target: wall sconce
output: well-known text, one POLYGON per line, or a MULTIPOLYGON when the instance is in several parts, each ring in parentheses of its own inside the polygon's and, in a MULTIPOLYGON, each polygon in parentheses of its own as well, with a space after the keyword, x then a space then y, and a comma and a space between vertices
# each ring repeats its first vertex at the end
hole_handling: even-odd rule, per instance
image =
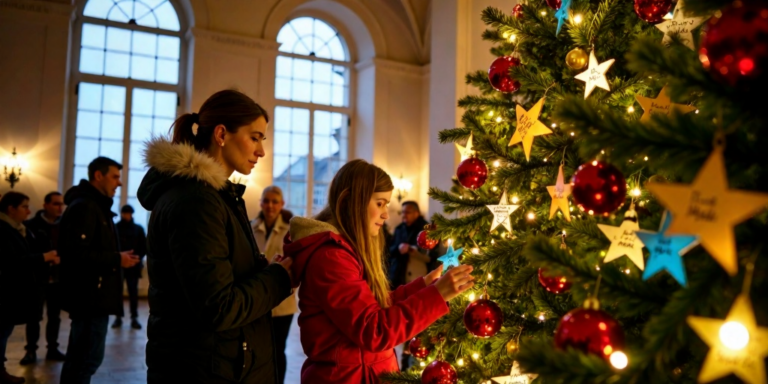
POLYGON ((398 202, 402 202, 402 199, 406 197, 408 193, 412 189, 413 185, 409 180, 403 178, 403 175, 401 174, 400 178, 394 178, 393 183, 397 194, 396 199, 397 197, 398 202))
POLYGON ((10 183, 11 188, 13 188, 15 184, 19 182, 22 174, 22 169, 26 168, 27 164, 24 160, 17 156, 16 148, 14 146, 11 156, 7 156, 4 158, 2 163, 4 168, 4 172, 5 180, 10 183))

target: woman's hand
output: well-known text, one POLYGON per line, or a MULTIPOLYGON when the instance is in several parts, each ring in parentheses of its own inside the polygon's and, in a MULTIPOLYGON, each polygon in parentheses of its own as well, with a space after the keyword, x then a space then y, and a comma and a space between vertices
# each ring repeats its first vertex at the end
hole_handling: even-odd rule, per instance
POLYGON ((423 277, 424 279, 425 285, 430 285, 436 281, 438 279, 439 279, 442 274, 442 265, 437 268, 423 277))
MULTIPOLYGON (((470 274, 474 268, 468 265, 462 265, 449 269, 443 276, 438 279, 435 285, 445 301, 449 301, 468 289, 474 286, 474 279, 470 274)), ((442 266, 438 268, 442 269, 442 266)))
POLYGON ((292 258, 283 256, 284 255, 276 254, 273 258, 271 262, 272 263, 277 263, 284 267, 285 269, 288 273, 291 278, 292 284, 292 286, 295 286, 295 282, 293 280, 293 276, 291 270, 291 266, 293 262, 292 258))
POLYGON ((44 260, 46 262, 56 265, 60 263, 60 259, 57 254, 57 251, 53 250, 43 254, 44 260))

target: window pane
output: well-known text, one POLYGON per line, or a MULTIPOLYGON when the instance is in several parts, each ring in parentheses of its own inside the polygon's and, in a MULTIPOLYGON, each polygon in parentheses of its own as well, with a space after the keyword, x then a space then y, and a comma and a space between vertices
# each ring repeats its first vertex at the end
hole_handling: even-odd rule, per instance
POLYGON ((319 83, 314 83, 312 90, 312 102, 318 104, 327 105, 331 105, 331 86, 326 84, 319 83))
POLYGON ((109 76, 119 77, 123 78, 127 78, 129 73, 128 69, 130 56, 128 54, 108 52, 106 54, 106 65, 105 74, 109 76))
POLYGON ((98 84, 86 83, 80 83, 78 89, 78 110, 85 110, 99 111, 102 103, 102 86, 98 84))
MULTIPOLYGON (((280 155, 289 155, 291 152, 291 135, 289 132, 279 131, 275 130, 274 139, 274 152, 276 159, 280 155)), ((275 173, 277 173, 277 166, 275 163, 275 173)))
POLYGON ((151 117, 143 117, 134 115, 131 119, 131 141, 138 141, 142 142, 146 140, 150 139, 153 133, 152 125, 153 121, 151 117))
MULTIPOLYGON (((120 207, 121 196, 120 196, 122 188, 118 187, 117 191, 116 189, 116 194, 113 198, 113 203, 111 207, 110 208, 111 211, 115 213, 119 213, 121 206, 120 207)), ((121 216, 117 216, 113 218, 113 221, 118 222, 121 216)))
POLYGON ((162 91, 156 91, 155 98, 155 108, 154 112, 155 116, 165 117, 175 119, 177 113, 176 111, 178 98, 176 93, 172 92, 162 91))
POLYGON ((111 0, 89 0, 86 4, 83 14, 86 16, 105 19, 109 11, 115 3, 111 0))
POLYGON ((294 59, 293 62, 292 75, 293 79, 297 79, 310 80, 312 77, 312 61, 308 60, 298 59, 294 59))
POLYGON ((292 108, 292 117, 291 128, 293 132, 309 133, 309 110, 300 108, 292 108))
POLYGON ((179 60, 180 56, 180 40, 178 37, 166 36, 158 36, 158 47, 157 56, 160 57, 179 60))
POLYGON ((109 85, 104 85, 104 97, 102 107, 104 111, 120 113, 122 114, 125 109, 125 101, 126 91, 124 87, 109 85))
POLYGON ((338 85, 334 85, 332 89, 332 106, 346 106, 346 87, 338 85))
POLYGON ((322 40, 318 38, 313 36, 313 37, 306 39, 311 42, 312 52, 314 52, 316 57, 325 58, 329 58, 326 56, 322 56, 320 53, 321 49, 323 48, 325 44, 322 40))
POLYGON ((314 111, 314 135, 316 136, 320 135, 324 136, 328 136, 332 133, 331 124, 331 116, 333 113, 326 111, 314 111))
POLYGON ((298 40, 298 37, 294 31, 289 25, 285 25, 279 32, 277 38, 277 42, 282 44, 278 50, 285 52, 292 52, 294 46, 298 40))
POLYGON ((275 98, 280 99, 287 100, 291 100, 291 93, 292 83, 290 79, 277 78, 275 86, 275 98))
POLYGON ((278 56, 276 64, 276 77, 289 78, 292 76, 292 59, 287 57, 282 56, 278 56))
POLYGON ((296 101, 305 102, 311 102, 311 97, 310 91, 311 83, 308 81, 304 81, 294 80, 292 84, 292 100, 296 101))
POLYGON ((76 136, 81 137, 99 138, 101 119, 101 114, 96 112, 78 111, 76 129, 76 136))
POLYGON ((124 135, 124 122, 125 120, 123 115, 114 114, 108 113, 104 113, 102 116, 102 123, 101 136, 103 139, 107 139, 122 140, 124 135))
POLYGON ((173 119, 157 118, 155 118, 153 124, 153 133, 156 134, 163 134, 169 131, 169 129, 173 123, 173 119))
POLYGON ((105 49, 105 39, 106 29, 104 26, 85 23, 83 26, 81 42, 81 46, 100 49, 105 49))
POLYGON ((170 3, 167 1, 161 5, 154 10, 157 17, 160 28, 173 31, 179 31, 180 27, 179 20, 175 10, 170 3))
MULTIPOLYGON (((292 27, 299 37, 311 36, 313 33, 313 19, 309 17, 300 17, 293 20, 288 24, 292 27)), ((307 47, 311 49, 311 46, 307 47)))
MULTIPOLYGON (((149 212, 144 209, 136 197, 128 197, 127 203, 134 208, 133 220, 135 224, 139 225, 145 229, 145 234, 148 226, 149 212)), ((141 179, 137 180, 139 181, 131 180, 128 182, 136 182, 140 183, 141 179)))
POLYGON ((76 166, 75 168, 74 166, 73 180, 73 184, 75 185, 79 184, 80 180, 86 179, 88 178, 87 167, 88 166, 76 166))
POLYGON ((130 170, 128 178, 127 189, 128 196, 133 197, 137 196, 137 191, 144 176, 146 171, 142 169, 137 170, 130 170))
POLYGON ((134 10, 133 17, 138 25, 154 28, 158 28, 158 22, 156 17, 152 10, 145 5, 140 2, 134 2, 134 10))
POLYGON ((154 57, 156 53, 157 49, 157 35, 138 31, 133 32, 132 46, 132 50, 134 54, 140 54, 149 56, 154 57))
POLYGON ((99 153, 99 156, 107 157, 116 161, 119 163, 122 163, 123 157, 123 142, 121 141, 102 140, 99 153))
POLYGON ((131 78, 139 80, 151 81, 155 81, 155 59, 141 56, 132 56, 131 61, 131 78))
POLYGON ((290 124, 292 113, 292 108, 277 106, 275 109, 275 114, 273 124, 275 131, 283 130, 290 131, 290 124))
POLYGON ((347 61, 347 59, 344 47, 340 39, 338 38, 333 39, 327 43, 327 45, 331 53, 331 59, 336 60, 343 61, 347 61))
POLYGON ((303 157, 308 155, 309 151, 309 135, 305 134, 299 134, 293 133, 291 135, 289 143, 291 147, 291 155, 303 157))
MULTIPOLYGON (((279 155, 277 153, 274 155, 273 166, 273 176, 275 179, 280 178, 284 174, 287 169, 289 165, 289 156, 279 155)), ((276 148, 279 146, 275 146, 276 148)))
POLYGON ((320 62, 314 62, 313 64, 312 79, 313 83, 323 83, 330 84, 332 76, 332 70, 333 66, 331 64, 320 62))
POLYGON ((123 29, 111 27, 107 27, 107 49, 111 51, 130 52, 131 44, 131 31, 123 29))
POLYGON ((346 76, 347 72, 347 68, 346 68, 342 66, 333 66, 333 70, 332 83, 334 84, 345 85, 347 81, 347 77, 346 76))
POLYGON ((146 89, 134 88, 132 96, 132 106, 131 111, 132 115, 153 116, 154 95, 154 91, 146 89))
POLYGON ((74 164, 77 165, 86 166, 87 167, 89 163, 97 157, 99 152, 99 142, 98 140, 83 138, 77 138, 75 145, 75 153, 74 164))
POLYGON ((322 41, 328 41, 335 37, 336 31, 332 29, 329 25, 322 21, 315 18, 314 23, 314 34, 322 41))
POLYGON ((173 84, 178 84, 178 72, 179 62, 170 60, 158 59, 157 62, 157 81, 162 83, 173 84))
POLYGON ((86 48, 82 48, 80 55, 80 64, 79 69, 81 73, 95 74, 100 75, 104 73, 104 50, 99 50, 86 48))

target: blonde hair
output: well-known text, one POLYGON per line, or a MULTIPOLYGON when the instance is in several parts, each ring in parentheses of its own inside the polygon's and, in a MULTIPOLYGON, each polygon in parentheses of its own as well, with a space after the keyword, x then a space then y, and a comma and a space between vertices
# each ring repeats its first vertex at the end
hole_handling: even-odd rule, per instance
POLYGON ((369 226, 368 205, 374 193, 392 191, 394 187, 390 176, 380 168, 363 160, 353 160, 344 165, 337 173, 332 180, 329 191, 328 205, 315 219, 332 223, 350 243, 363 264, 365 280, 379 303, 384 308, 389 307, 389 286, 387 276, 385 272, 383 256, 383 239, 382 230, 379 231, 379 236, 371 237, 368 231, 369 226))
POLYGON ((283 193, 280 187, 273 185, 267 187, 263 190, 261 199, 265 198, 264 197, 267 193, 271 193, 275 194, 279 196, 281 200, 284 200, 283 195, 283 193))

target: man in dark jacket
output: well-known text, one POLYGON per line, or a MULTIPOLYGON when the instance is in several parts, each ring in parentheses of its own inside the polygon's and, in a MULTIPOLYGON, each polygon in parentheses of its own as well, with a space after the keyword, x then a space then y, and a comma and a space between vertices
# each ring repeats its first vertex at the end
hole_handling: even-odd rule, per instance
MULTIPOLYGON (((131 328, 136 329, 141 329, 142 327, 138 320, 138 284, 142 274, 143 264, 141 261, 146 254, 146 238, 144 229, 139 225, 134 223, 133 216, 134 210, 132 206, 126 204, 121 209, 121 219, 116 225, 119 238, 121 251, 132 250, 135 255, 138 256, 140 261, 133 267, 124 269, 124 278, 126 283, 129 296, 131 319, 131 328)), ((118 328, 122 326, 122 316, 117 316, 111 328, 118 328)))
MULTIPOLYGON (((47 349, 46 360, 63 361, 65 356, 58 349, 58 339, 60 327, 61 298, 61 289, 59 281, 58 265, 45 263, 39 272, 37 281, 41 286, 47 314, 46 335, 47 349)), ((46 252, 57 249, 59 232, 59 221, 64 209, 63 195, 58 190, 47 194, 44 198, 43 208, 34 217, 24 223, 28 231, 32 233, 36 239, 37 246, 41 252, 46 252)), ((26 324, 26 336, 27 340, 26 353, 20 364, 25 365, 35 363, 37 358, 36 353, 37 345, 40 335, 40 319, 26 324)), ((38 313, 42 313, 42 305, 38 313)))
POLYGON ((83 180, 66 192, 64 200, 68 207, 60 221, 59 253, 61 260, 60 278, 64 292, 63 309, 69 312, 72 320, 66 359, 61 373, 61 384, 90 383, 90 379, 103 361, 109 314, 122 314, 122 269, 134 266, 139 260, 131 251, 120 252, 113 219, 117 215, 110 211, 116 189, 121 186, 120 175, 121 165, 110 158, 98 157, 90 163, 88 169, 89 181, 83 180))
POLYGON ((416 278, 426 274, 429 261, 425 251, 418 248, 416 240, 419 232, 428 224, 425 219, 421 216, 418 204, 413 201, 406 201, 402 203, 402 223, 395 228, 394 234, 394 238, 389 248, 389 276, 392 289, 409 282, 416 278))

